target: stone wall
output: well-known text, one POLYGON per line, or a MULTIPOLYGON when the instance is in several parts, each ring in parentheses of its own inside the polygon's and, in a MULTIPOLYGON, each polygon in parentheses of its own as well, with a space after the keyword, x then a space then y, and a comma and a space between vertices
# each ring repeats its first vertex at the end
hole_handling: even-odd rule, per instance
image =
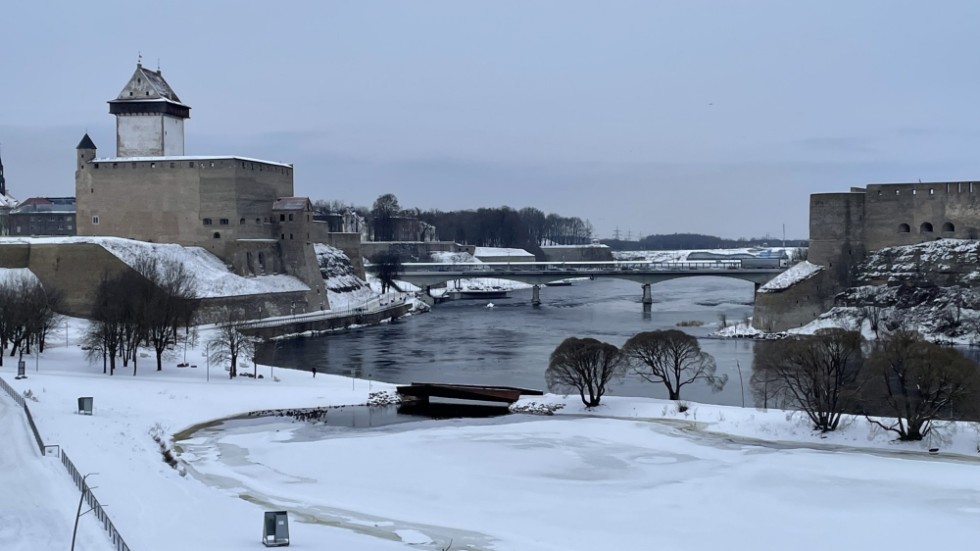
POLYGON ((834 306, 834 299, 838 288, 834 275, 825 270, 812 277, 781 291, 760 293, 756 292, 752 324, 757 329, 773 332, 783 331, 809 323, 834 306))
POLYGON ((453 253, 466 252, 472 255, 475 251, 476 246, 462 245, 449 241, 434 241, 430 242, 361 242, 362 257, 369 259, 380 252, 395 250, 403 255, 403 261, 410 262, 430 262, 430 252, 449 252, 453 253))
POLYGON ((350 260, 356 276, 365 280, 365 276, 361 237, 360 233, 348 233, 324 232, 319 235, 317 242, 323 243, 340 250, 344 252, 350 260))
MULTIPOLYGON (((29 268, 45 288, 59 290, 64 294, 65 304, 61 313, 72 316, 86 318, 90 315, 98 287, 104 277, 113 277, 122 272, 133 271, 130 267, 99 245, 92 243, 50 243, 44 244, 0 243, 0 268, 29 268)), ((287 315, 294 312, 303 313, 319 308, 319 303, 310 299, 310 293, 303 291, 288 292, 201 299, 201 315, 204 322, 225 321, 231 312, 251 320, 260 317, 287 315)))

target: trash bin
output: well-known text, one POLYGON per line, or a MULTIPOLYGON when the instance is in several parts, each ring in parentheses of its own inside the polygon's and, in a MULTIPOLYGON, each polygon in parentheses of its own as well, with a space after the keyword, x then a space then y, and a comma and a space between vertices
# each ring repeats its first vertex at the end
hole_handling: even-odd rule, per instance
POLYGON ((93 415, 93 397, 78 397, 78 413, 86 415, 93 415))
POLYGON ((264 512, 263 535, 262 543, 267 547, 276 547, 289 546, 288 515, 287 511, 278 511, 274 512, 264 512))

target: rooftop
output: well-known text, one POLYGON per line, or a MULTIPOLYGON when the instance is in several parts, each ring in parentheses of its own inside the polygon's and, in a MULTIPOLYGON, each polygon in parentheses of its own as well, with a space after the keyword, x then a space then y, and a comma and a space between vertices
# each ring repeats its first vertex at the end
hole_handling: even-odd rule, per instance
POLYGON ((135 157, 116 157, 100 158, 94 159, 90 162, 102 163, 121 162, 156 162, 179 161, 196 161, 223 160, 232 159, 241 161, 258 163, 289 168, 293 168, 293 164, 284 163, 231 155, 206 155, 204 156, 157 156, 135 157))

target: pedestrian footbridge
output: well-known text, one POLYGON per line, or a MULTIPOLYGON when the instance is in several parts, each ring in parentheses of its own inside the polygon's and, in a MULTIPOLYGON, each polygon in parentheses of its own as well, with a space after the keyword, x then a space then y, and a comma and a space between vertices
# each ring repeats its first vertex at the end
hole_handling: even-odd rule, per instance
MULTIPOLYGON (((756 289, 787 269, 787 261, 776 259, 746 259, 740 260, 677 262, 618 261, 598 262, 508 262, 472 263, 404 263, 397 278, 427 290, 446 282, 463 279, 482 278, 493 278, 517 281, 532 285, 532 304, 540 304, 540 286, 550 283, 575 278, 616 278, 639 282, 643 288, 643 304, 652 304, 651 285, 673 279, 689 277, 724 277, 740 279, 754 283, 756 289)), ((371 272, 376 266, 365 266, 371 272)))

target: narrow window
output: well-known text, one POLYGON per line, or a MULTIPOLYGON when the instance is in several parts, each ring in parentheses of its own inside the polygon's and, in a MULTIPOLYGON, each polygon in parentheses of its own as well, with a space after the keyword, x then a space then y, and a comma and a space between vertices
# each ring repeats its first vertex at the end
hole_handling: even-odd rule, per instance
POLYGON ((213 238, 216 239, 220 239, 220 232, 214 232, 213 234, 213 238))
POLYGON ((92 219, 92 224, 99 224, 100 220, 99 221, 99 216, 93 216, 92 219))
POLYGON ((291 221, 295 220, 294 219, 294 217, 292 213, 291 212, 288 216, 288 220, 291 221))
POLYGON ((244 217, 240 219, 240 225, 244 225, 246 221, 246 220, 244 217))
POLYGON ((280 214, 280 221, 285 221, 285 216, 284 214, 280 214))
POLYGON ((212 219, 210 218, 204 218, 203 221, 203 225, 208 226, 212 225, 212 219))
POLYGON ((195 168, 195 162, 191 161, 189 163, 189 168, 195 168))
POLYGON ((94 163, 93 165, 95 169, 98 169, 99 168, 99 164, 98 163, 94 163))
POLYGON ((170 162, 170 168, 176 168, 176 163, 172 162, 170 162))

